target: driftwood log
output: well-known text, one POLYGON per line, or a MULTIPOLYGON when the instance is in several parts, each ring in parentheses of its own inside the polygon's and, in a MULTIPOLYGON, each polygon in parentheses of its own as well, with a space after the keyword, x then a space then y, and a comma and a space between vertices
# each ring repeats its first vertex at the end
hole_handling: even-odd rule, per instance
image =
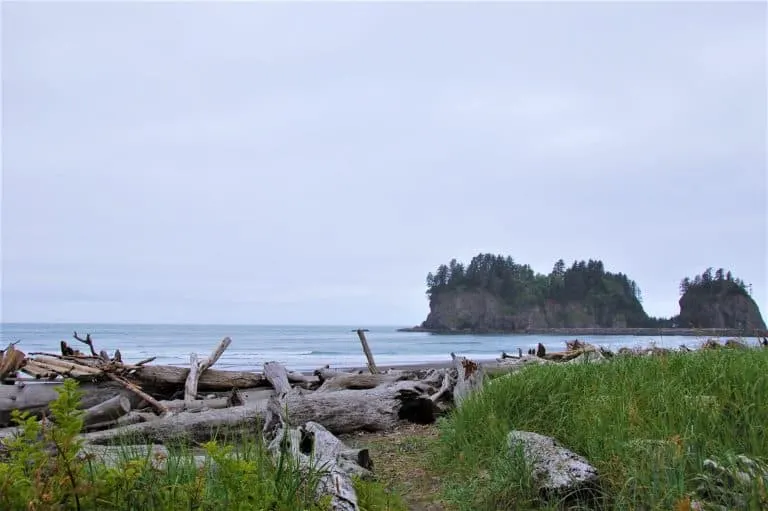
MULTIPOLYGON (((131 381, 139 385, 147 392, 160 395, 174 392, 184 387, 190 368, 165 365, 154 365, 152 366, 144 366, 132 372, 127 378, 131 381)), ((202 392, 228 391, 234 388, 239 389, 270 386, 262 374, 245 371, 232 371, 209 369, 199 376, 197 391, 202 392)))
POLYGON ((111 398, 85 410, 83 417, 84 424, 88 426, 99 423, 103 423, 113 421, 126 414, 131 411, 131 401, 126 395, 118 394, 111 398))
MULTIPOLYGON (((48 412, 49 403, 59 397, 55 389, 61 386, 61 382, 34 382, 30 383, 11 385, 0 385, 0 426, 6 426, 11 424, 11 414, 14 409, 28 412, 32 415, 39 417, 48 412)), ((121 385, 113 383, 102 383, 100 384, 81 384, 79 389, 82 393, 81 408, 85 409, 93 407, 118 395, 126 396, 130 401, 132 407, 137 407, 141 401, 138 397, 124 389, 121 385)))
POLYGON ((86 425, 84 429, 87 432, 104 430, 110 428, 126 426, 158 419, 159 417, 153 413, 135 411, 131 411, 126 414, 115 419, 97 423, 86 425))
MULTIPOLYGON (((393 384, 365 390, 342 390, 331 392, 300 393, 292 392, 286 396, 287 420, 293 425, 314 422, 321 424, 333 434, 340 434, 358 431, 379 431, 390 430, 404 422, 425 424, 434 422, 441 411, 429 397, 429 386, 417 381, 401 381, 393 384)), ((165 419, 131 425, 123 428, 101 431, 85 435, 86 441, 94 443, 108 443, 119 439, 141 437, 156 444, 176 441, 203 442, 209 440, 218 434, 254 434, 266 411, 266 401, 261 400, 219 410, 212 409, 203 413, 181 412, 165 419)))
POLYGON ((290 393, 285 400, 288 413, 288 421, 292 424, 301 424, 307 422, 316 422, 321 424, 334 434, 348 433, 358 431, 379 431, 390 430, 404 421, 422 424, 434 423, 439 411, 429 396, 429 386, 417 381, 401 381, 391 384, 363 390, 343 390, 305 394, 290 393))
POLYGON ((453 392, 454 402, 458 408, 468 395, 482 387, 484 379, 484 370, 479 364, 464 357, 459 357, 452 353, 451 356, 454 368, 457 372, 457 380, 453 392))
POLYGON ((164 418, 86 434, 82 436, 87 443, 102 444, 141 439, 146 442, 163 444, 180 442, 193 444, 202 443, 216 437, 224 439, 228 436, 253 435, 260 427, 266 408, 266 402, 262 401, 247 405, 203 412, 180 412, 164 418))
POLYGON ((274 362, 264 363, 264 374, 275 390, 275 394, 268 403, 263 431, 264 440, 268 443, 268 448, 274 457, 290 456, 297 460, 301 469, 307 470, 314 466, 322 472, 316 488, 317 497, 331 496, 330 508, 335 511, 359 511, 355 488, 349 473, 341 467, 350 465, 348 459, 340 457, 345 448, 342 442, 321 425, 314 422, 309 422, 300 428, 291 428, 286 418, 286 399, 297 391, 291 388, 285 368, 281 364, 274 362))
POLYGON ((409 378, 405 375, 389 374, 380 374, 329 372, 324 372, 326 378, 316 392, 326 392, 346 389, 349 390, 360 390, 371 389, 379 386, 393 383, 397 381, 409 378))

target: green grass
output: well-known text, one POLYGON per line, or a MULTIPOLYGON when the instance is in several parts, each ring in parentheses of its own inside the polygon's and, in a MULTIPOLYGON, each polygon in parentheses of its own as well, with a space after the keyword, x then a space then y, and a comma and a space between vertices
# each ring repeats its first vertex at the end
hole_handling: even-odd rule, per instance
POLYGON ((440 437, 434 449, 434 467, 442 475, 445 498, 462 510, 555 508, 562 503, 545 503, 540 501, 521 458, 511 455, 506 448, 506 435, 513 428, 555 437, 568 448, 586 457, 600 472, 602 498, 590 506, 606 509, 688 509, 687 503, 695 501, 722 505, 724 509, 768 509, 764 480, 755 479, 753 484, 723 486, 703 469, 704 460, 711 457, 726 466, 733 465, 738 454, 766 463, 768 452, 768 350, 719 350, 651 357, 617 357, 605 364, 546 365, 529 367, 516 374, 495 378, 440 425, 440 437))
MULTIPOLYGON (((149 454, 138 457, 130 444, 119 446, 115 462, 107 465, 98 457, 78 456, 83 444, 78 435, 82 428, 82 412, 78 410, 79 397, 75 380, 66 380, 56 401, 51 404, 53 423, 44 429, 34 418, 15 412, 15 417, 22 429, 21 436, 3 441, 0 463, 0 510, 155 511, 197 510, 256 511, 316 511, 329 509, 329 498, 316 499, 315 489, 325 467, 300 468, 291 455, 280 456, 275 462, 259 437, 240 437, 208 442, 199 453, 186 446, 169 446, 167 459, 158 459, 149 454), (205 460, 201 466, 195 463, 195 454, 205 460)), ((399 511, 397 496, 387 492, 378 482, 354 480, 361 511, 399 511)))

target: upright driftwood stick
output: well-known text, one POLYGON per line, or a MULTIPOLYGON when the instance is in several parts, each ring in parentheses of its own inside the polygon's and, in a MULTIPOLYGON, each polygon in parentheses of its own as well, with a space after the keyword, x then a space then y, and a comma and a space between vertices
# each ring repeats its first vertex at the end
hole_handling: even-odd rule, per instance
POLYGON ((190 368, 185 382, 184 393, 184 400, 186 403, 190 403, 197 399, 197 390, 200 371, 200 365, 198 362, 198 358, 196 353, 190 353, 190 368))
POLYGON ((378 374, 379 372, 376 365, 374 360, 373 355, 370 349, 366 338, 365 333, 368 329, 357 329, 356 331, 362 345, 364 353, 366 357, 369 371, 373 374, 378 374))
POLYGON ((208 368, 215 364, 227 348, 231 343, 231 339, 225 336, 220 342, 208 358, 203 361, 199 362, 195 353, 191 354, 190 359, 190 369, 185 382, 185 392, 184 401, 191 402, 197 399, 197 395, 198 381, 201 374, 205 372, 208 368))
POLYGON ((474 391, 482 387, 484 378, 484 374, 481 366, 475 362, 464 357, 459 357, 451 353, 453 364, 458 373, 457 381, 453 391, 455 404, 458 408, 465 398, 474 391))

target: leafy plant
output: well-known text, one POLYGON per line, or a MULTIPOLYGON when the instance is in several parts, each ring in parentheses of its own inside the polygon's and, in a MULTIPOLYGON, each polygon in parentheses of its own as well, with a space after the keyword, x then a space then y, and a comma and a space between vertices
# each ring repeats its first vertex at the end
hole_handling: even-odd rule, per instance
MULTIPOLYGON (((40 421, 26 413, 14 412, 13 417, 19 428, 18 434, 3 441, 4 458, 0 463, 0 509, 36 511, 175 511, 179 509, 250 511, 320 511, 329 509, 329 498, 316 499, 316 484, 323 473, 318 467, 299 467, 293 456, 280 456, 275 463, 260 437, 215 440, 204 444, 201 454, 185 446, 172 447, 160 460, 149 450, 139 455, 139 445, 122 445, 117 459, 82 454, 83 443, 79 435, 83 425, 83 413, 78 409, 80 394, 75 380, 67 379, 58 390, 59 396, 50 404, 51 416, 40 421)), ((391 496, 376 482, 357 482, 364 511, 398 511, 405 508, 395 506, 396 496, 391 496)))

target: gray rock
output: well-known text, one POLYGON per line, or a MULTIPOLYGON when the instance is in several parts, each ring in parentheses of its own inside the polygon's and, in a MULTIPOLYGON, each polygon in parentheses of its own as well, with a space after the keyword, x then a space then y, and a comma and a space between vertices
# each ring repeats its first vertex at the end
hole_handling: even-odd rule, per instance
POLYGON ((576 497, 588 493, 597 488, 598 474, 596 469, 590 465, 586 459, 565 448, 553 438, 531 432, 519 431, 511 431, 508 436, 508 447, 513 450, 520 446, 527 464, 531 467, 533 480, 541 495, 546 498, 560 498, 568 496, 576 497))
MULTIPOLYGON (((164 446, 160 445, 146 445, 112 446, 96 445, 86 444, 81 449, 78 456, 82 459, 91 459, 98 463, 104 464, 107 468, 114 468, 120 466, 122 462, 129 460, 147 460, 152 467, 157 470, 166 470, 167 466, 167 461, 170 456, 168 449, 164 446)), ((196 455, 192 458, 197 468, 204 468, 207 463, 210 467, 215 468, 215 462, 204 455, 196 455)))

